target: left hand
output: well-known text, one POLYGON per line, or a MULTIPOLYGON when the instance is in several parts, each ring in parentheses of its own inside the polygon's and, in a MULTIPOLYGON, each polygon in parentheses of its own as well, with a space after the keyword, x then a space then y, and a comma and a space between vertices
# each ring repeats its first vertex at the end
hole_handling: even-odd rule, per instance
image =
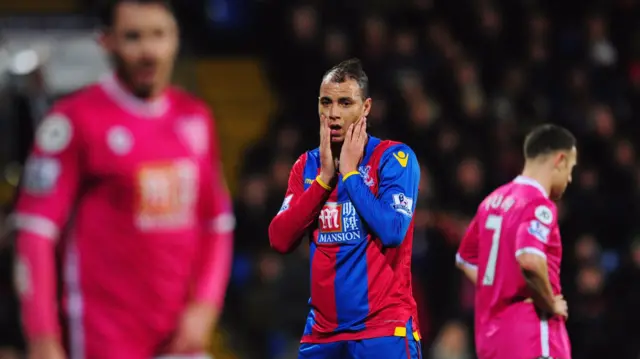
POLYGON ((169 346, 169 353, 174 354, 186 354, 201 353, 207 350, 212 334, 218 319, 218 312, 208 304, 198 303, 194 303, 187 306, 178 325, 177 330, 169 346))
POLYGON ((359 163, 362 158, 364 152, 364 148, 368 137, 366 131, 366 117, 364 117, 357 122, 349 126, 340 154, 339 167, 339 172, 343 175, 356 170, 359 163))

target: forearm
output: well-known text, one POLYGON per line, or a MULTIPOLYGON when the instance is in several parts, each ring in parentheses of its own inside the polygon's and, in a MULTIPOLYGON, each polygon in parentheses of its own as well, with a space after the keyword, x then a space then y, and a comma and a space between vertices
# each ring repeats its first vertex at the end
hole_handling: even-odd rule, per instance
POLYGON ((60 330, 57 307, 57 287, 55 278, 55 243, 51 239, 27 232, 21 232, 18 237, 17 244, 17 256, 15 272, 16 284, 21 303, 21 313, 25 334, 29 340, 35 340, 43 338, 52 338, 59 339, 60 330))
MULTIPOLYGON (((460 253, 456 253, 456 265, 471 282, 475 285, 477 282, 477 266, 464 259, 460 253)), ((463 243, 464 245, 464 240, 463 243)))
POLYGON ((223 306, 227 287, 229 282, 232 264, 233 252, 233 236, 232 232, 226 232, 209 235, 204 246, 202 261, 197 274, 197 280, 195 288, 194 300, 197 302, 210 304, 216 310, 220 312, 223 306))
POLYGON ((411 222, 411 218, 400 213, 393 209, 391 205, 376 197, 366 185, 359 174, 355 174, 351 175, 347 174, 347 178, 343 180, 349 197, 356 210, 366 223, 380 239, 385 247, 394 247, 401 244, 405 236, 411 222))
POLYGON ((477 269, 466 267, 460 267, 460 268, 466 277, 475 285, 477 282, 477 269))
POLYGON ((289 208, 278 214, 272 221, 269 227, 269 239, 272 248, 281 253, 288 253, 296 247, 307 229, 316 221, 321 209, 328 199, 331 191, 326 185, 322 185, 316 180, 309 188, 296 198, 289 204, 289 208))
POLYGON ((545 261, 540 261, 534 266, 521 267, 523 275, 528 286, 532 293, 532 299, 537 307, 549 313, 553 313, 554 309, 554 297, 551 285, 548 276, 547 265, 545 261))

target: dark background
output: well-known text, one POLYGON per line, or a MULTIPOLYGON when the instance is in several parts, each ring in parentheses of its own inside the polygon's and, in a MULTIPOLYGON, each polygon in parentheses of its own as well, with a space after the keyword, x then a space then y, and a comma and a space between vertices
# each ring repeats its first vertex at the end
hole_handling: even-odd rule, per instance
MULTIPOLYGON (((370 119, 372 135, 407 142, 421 159, 422 181, 416 216, 413 263, 415 297, 419 304, 425 357, 436 359, 474 359, 472 343, 473 287, 454 269, 454 256, 462 233, 477 205, 490 190, 512 179, 522 167, 521 145, 524 133, 537 123, 552 122, 566 126, 579 137, 579 164, 565 198, 559 203, 564 249, 562 281, 570 309, 569 327, 575 359, 605 358, 640 359, 640 168, 637 156, 640 122, 640 2, 636 0, 585 1, 488 0, 329 0, 325 1, 183 0, 175 6, 183 28, 183 57, 228 59, 251 58, 259 63, 276 104, 260 141, 253 141, 228 170, 235 172, 235 209, 238 221, 233 277, 221 328, 215 336, 214 350, 220 358, 294 358, 306 315, 309 283, 307 246, 288 256, 279 256, 268 247, 267 226, 281 205, 290 167, 302 151, 318 146, 317 93, 322 72, 338 62, 357 55, 363 61, 370 78, 373 107, 370 119)), ((0 93, 0 128, 7 124, 4 162, 6 182, 10 184, 15 164, 23 161, 39 112, 56 94, 15 86, 26 81, 38 89, 37 72, 19 79, 13 77, 0 93)), ((0 260, 0 343, 21 348, 9 276, 11 247, 6 247, 0 260)), ((95 4, 80 5, 76 14, 94 15, 95 4)))

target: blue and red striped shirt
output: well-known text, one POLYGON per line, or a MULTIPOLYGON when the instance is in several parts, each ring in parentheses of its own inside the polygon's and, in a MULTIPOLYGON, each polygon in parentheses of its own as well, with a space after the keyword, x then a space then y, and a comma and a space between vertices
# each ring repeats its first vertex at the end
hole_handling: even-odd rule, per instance
POLYGON ((283 206, 270 225, 269 234, 272 247, 283 254, 295 249, 305 235, 310 233, 311 297, 309 301, 310 310, 301 342, 316 343, 362 339, 394 335, 410 321, 417 331, 417 312, 411 286, 411 258, 413 234, 413 216, 420 178, 419 164, 413 151, 405 144, 369 137, 359 169, 359 175, 339 176, 336 188, 328 189, 316 180, 320 166, 319 148, 304 153, 293 166, 283 206))

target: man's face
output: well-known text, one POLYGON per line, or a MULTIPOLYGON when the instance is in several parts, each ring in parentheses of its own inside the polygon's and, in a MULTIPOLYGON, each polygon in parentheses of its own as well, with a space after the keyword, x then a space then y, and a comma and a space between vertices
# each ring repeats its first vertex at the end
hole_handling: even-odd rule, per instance
POLYGON ((176 22, 170 11, 160 4, 139 4, 126 2, 119 5, 116 10, 113 27, 104 34, 103 41, 104 48, 113 56, 119 77, 129 86, 136 96, 146 98, 156 95, 169 83, 178 46, 178 31, 176 22))
POLYGON ((552 199, 556 200, 561 198, 567 187, 572 181, 572 173, 574 168, 577 163, 577 150, 574 146, 570 151, 563 151, 558 154, 555 161, 554 176, 552 183, 551 194, 552 199))
POLYGON ((327 80, 323 81, 321 85, 318 106, 319 115, 324 116, 328 119, 331 132, 331 142, 343 143, 349 126, 369 114, 371 103, 371 98, 363 99, 360 87, 356 81, 348 78, 345 82, 338 83, 327 80))

